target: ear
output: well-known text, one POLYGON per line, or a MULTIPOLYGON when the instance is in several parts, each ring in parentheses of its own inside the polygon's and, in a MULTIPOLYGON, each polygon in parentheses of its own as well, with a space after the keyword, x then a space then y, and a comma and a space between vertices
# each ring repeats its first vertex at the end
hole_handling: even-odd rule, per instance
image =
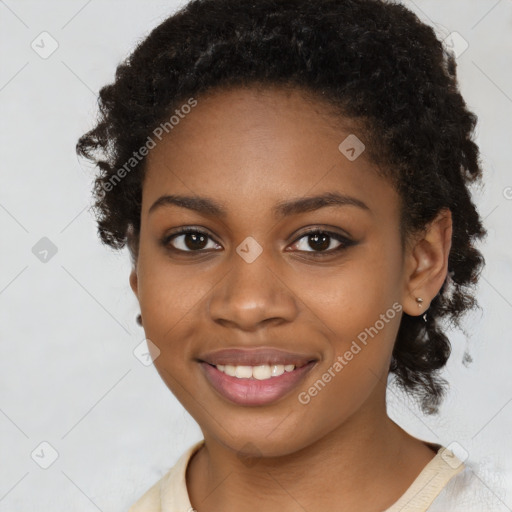
POLYGON ((450 209, 444 208, 439 212, 437 216, 407 247, 405 261, 405 287, 402 302, 404 312, 412 316, 422 315, 428 308, 432 300, 437 294, 445 281, 448 270, 448 259, 452 242, 452 217, 450 209), (420 303, 416 301, 418 297, 422 299, 420 303))
POLYGON ((138 278, 137 273, 136 266, 134 265, 130 274, 129 279, 130 286, 132 290, 137 298, 138 300, 138 278))
POLYGON ((135 233, 134 229, 132 225, 130 225, 127 230, 127 245, 129 252, 132 264, 132 270, 130 274, 129 280, 130 286, 138 300, 138 285, 137 266, 138 256, 139 238, 139 234, 135 233))

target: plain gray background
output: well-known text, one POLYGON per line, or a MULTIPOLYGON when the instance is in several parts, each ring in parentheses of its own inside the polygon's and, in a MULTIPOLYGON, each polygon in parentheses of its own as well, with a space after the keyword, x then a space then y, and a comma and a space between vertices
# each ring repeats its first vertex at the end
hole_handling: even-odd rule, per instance
MULTIPOLYGON (((139 308, 128 284, 129 260, 127 252, 116 253, 100 244, 90 206, 93 171, 73 153, 78 136, 94 125, 98 89, 113 80, 116 66, 150 30, 176 9, 178 2, 92 0, 50 1, 0 0, 0 35, 1 41, 0 96, 1 184, 0 191, 0 511, 124 511, 170 468, 183 451, 202 436, 198 427, 161 381, 153 365, 145 366, 133 353, 144 346, 144 332, 134 321, 139 308), (51 44, 59 46, 50 56, 51 44)), ((450 1, 417 0, 404 2, 444 38, 455 31, 460 35, 456 46, 460 87, 467 104, 479 117, 477 132, 486 186, 473 192, 489 234, 483 249, 487 263, 477 292, 482 310, 466 317, 465 332, 452 332, 453 355, 444 373, 452 388, 439 416, 425 417, 411 400, 391 388, 389 395, 389 414, 414 436, 449 446, 476 463, 478 477, 502 500, 504 510, 512 510, 512 384, 510 365, 512 358, 512 244, 511 240, 512 192, 511 150, 512 86, 512 0, 450 1), (468 365, 462 362, 466 349, 474 361, 468 365)))

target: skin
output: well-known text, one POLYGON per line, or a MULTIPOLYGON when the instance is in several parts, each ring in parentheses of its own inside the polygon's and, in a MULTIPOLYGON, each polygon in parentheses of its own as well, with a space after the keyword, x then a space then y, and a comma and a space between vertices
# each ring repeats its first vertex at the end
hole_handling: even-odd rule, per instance
POLYGON ((206 443, 192 459, 187 470, 187 485, 191 503, 198 512, 229 511, 346 511, 379 512, 395 503, 435 454, 424 442, 409 435, 387 416, 385 403, 386 381, 391 355, 402 314, 422 315, 446 278, 452 231, 450 210, 444 211, 402 251, 399 232, 399 195, 363 154, 351 162, 338 149, 339 143, 358 129, 345 118, 342 128, 335 126, 321 103, 312 103, 299 90, 253 89, 218 90, 198 98, 198 105, 148 154, 143 189, 139 251, 129 282, 139 301, 145 334, 160 351, 154 363, 162 379, 200 426, 206 443), (265 406, 239 406, 221 397, 207 382, 196 359, 200 354, 222 348, 263 346, 314 355, 319 360, 298 387, 280 400, 265 406), (375 323, 396 302, 404 308, 306 405, 299 402, 298 393, 311 387, 364 330, 375 323), (362 200, 370 210, 349 206, 330 206, 277 219, 270 212, 277 202, 335 191, 362 200), (207 215, 173 205, 148 210, 164 194, 193 195, 212 198, 226 207, 226 216, 207 215), (328 249, 319 249, 303 231, 307 226, 342 234, 356 243, 334 252, 341 242, 327 238, 328 249), (165 245, 160 241, 173 230, 192 225, 210 235, 201 246, 182 235, 165 245), (235 250, 250 235, 264 251, 249 264, 235 250), (322 258, 313 256, 324 250, 332 253, 322 258), (423 297, 423 307, 419 308, 415 297, 423 297), (195 247, 202 247, 202 254, 191 253, 195 247))

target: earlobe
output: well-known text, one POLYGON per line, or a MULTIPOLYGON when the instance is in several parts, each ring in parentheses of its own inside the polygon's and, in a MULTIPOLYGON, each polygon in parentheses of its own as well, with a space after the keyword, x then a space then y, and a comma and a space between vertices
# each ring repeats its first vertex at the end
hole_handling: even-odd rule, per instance
POLYGON ((403 306, 404 312, 412 316, 422 315, 427 311, 430 304, 441 288, 448 272, 448 261, 452 240, 452 220, 451 211, 446 208, 441 210, 433 221, 427 225, 424 232, 416 240, 413 245, 408 251, 408 261, 406 290, 403 299, 403 306))
POLYGON ((133 267, 129 277, 129 280, 130 286, 132 290, 137 298, 138 300, 138 278, 136 269, 133 267))

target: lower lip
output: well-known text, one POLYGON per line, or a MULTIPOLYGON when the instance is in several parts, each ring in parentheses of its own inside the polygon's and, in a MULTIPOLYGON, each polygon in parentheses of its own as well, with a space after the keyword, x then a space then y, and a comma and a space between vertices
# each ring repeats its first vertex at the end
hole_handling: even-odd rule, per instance
POLYGON ((201 366, 209 382, 217 392, 225 398, 239 405, 254 406, 269 404, 278 400, 283 397, 299 384, 306 374, 314 365, 316 361, 311 362, 290 372, 286 372, 279 376, 263 380, 248 378, 241 379, 227 375, 208 363, 201 362, 201 366))

